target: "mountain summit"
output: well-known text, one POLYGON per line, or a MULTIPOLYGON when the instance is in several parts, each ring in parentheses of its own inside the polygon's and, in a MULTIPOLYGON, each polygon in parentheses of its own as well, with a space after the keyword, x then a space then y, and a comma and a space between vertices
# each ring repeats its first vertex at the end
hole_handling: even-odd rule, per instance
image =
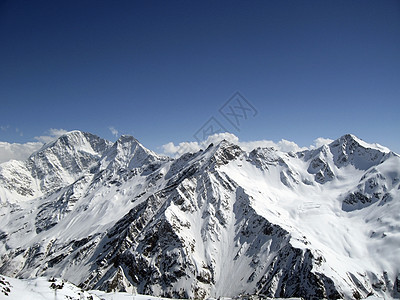
POLYGON ((237 145, 224 141, 195 153, 187 153, 176 159, 163 157, 146 148, 132 136, 122 136, 114 144, 89 133, 73 131, 46 145, 23 162, 11 161, 0 165, 0 274, 17 278, 61 277, 85 289, 133 291, 148 295, 181 298, 236 297, 240 295, 259 295, 271 297, 302 297, 308 299, 358 299, 373 296, 392 298, 400 298, 400 218, 400 157, 386 148, 375 144, 369 144, 352 135, 346 135, 320 148, 296 152, 285 152, 272 148, 257 148, 247 153, 237 145))

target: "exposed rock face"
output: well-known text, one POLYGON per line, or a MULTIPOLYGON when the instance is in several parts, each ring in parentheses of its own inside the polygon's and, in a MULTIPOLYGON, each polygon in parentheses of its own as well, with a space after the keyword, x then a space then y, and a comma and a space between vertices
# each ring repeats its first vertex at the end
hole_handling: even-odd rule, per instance
POLYGON ((303 297, 307 299, 363 298, 370 294, 398 298, 400 277, 396 267, 399 263, 400 223, 397 215, 400 208, 400 159, 398 155, 368 144, 351 135, 347 135, 322 148, 295 153, 285 153, 272 148, 258 148, 248 153, 225 141, 193 154, 188 153, 175 160, 160 156, 147 149, 132 137, 123 136, 113 144, 90 134, 73 131, 33 154, 26 162, 11 162, 0 165, 1 218, 0 223, 0 274, 20 277, 55 276, 64 278, 87 289, 114 290, 181 298, 233 297, 246 294, 256 294, 271 297, 303 297))
POLYGON ((0 182, 1 186, 6 188, 7 192, 13 193, 15 197, 6 197, 10 200, 19 196, 27 197, 39 196, 48 193, 52 193, 65 186, 71 184, 96 164, 105 152, 111 147, 111 143, 92 134, 78 131, 73 131, 44 146, 40 150, 30 156, 26 162, 13 161, 1 164, 0 171, 0 182))

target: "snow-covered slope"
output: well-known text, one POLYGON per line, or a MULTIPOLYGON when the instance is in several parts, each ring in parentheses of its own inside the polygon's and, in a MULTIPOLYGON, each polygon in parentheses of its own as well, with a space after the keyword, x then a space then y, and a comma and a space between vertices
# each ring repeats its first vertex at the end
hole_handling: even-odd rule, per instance
POLYGON ((303 297, 308 299, 361 298, 373 295, 389 298, 400 298, 400 156, 381 146, 367 143, 352 135, 346 135, 318 149, 285 153, 272 148, 258 148, 248 153, 226 140, 196 153, 187 153, 176 159, 162 157, 147 149, 132 137, 123 136, 114 144, 80 132, 71 132, 31 156, 27 162, 11 162, 0 165, 1 196, 0 221, 0 273, 13 277, 32 278, 42 276, 61 277, 87 290, 122 291, 179 298, 232 297, 247 294, 255 294, 273 297, 303 297))
POLYGON ((123 169, 131 169, 141 167, 141 166, 156 162, 158 161, 167 160, 167 158, 158 155, 150 150, 146 148, 141 144, 132 136, 122 135, 105 154, 102 158, 100 164, 102 169, 106 168, 123 169))
POLYGON ((153 300, 164 300, 163 298, 132 294, 117 292, 106 293, 101 291, 85 291, 68 282, 54 278, 18 279, 0 276, 0 299, 17 300, 23 299, 34 300, 52 300, 56 299, 63 300, 71 300, 75 299, 86 300, 153 300))
POLYGON ((72 131, 62 136, 56 140, 43 146, 40 150, 30 156, 27 161, 23 162, 17 161, 12 161, 0 164, 0 203, 8 201, 13 202, 18 199, 31 199, 40 196, 44 194, 53 192, 72 183, 89 170, 90 167, 98 163, 99 158, 111 147, 111 143, 92 134, 78 131, 72 131))

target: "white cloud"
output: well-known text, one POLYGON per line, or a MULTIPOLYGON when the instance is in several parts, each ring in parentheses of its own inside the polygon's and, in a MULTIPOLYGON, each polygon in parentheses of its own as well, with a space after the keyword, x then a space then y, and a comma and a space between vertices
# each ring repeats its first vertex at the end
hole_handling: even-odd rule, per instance
MULTIPOLYGON (((40 149, 44 145, 42 144, 48 143, 54 140, 60 136, 68 132, 67 130, 63 129, 56 129, 52 128, 47 131, 48 135, 37 136, 33 138, 38 142, 29 142, 21 144, 20 143, 16 143, 0 142, 0 163, 8 161, 13 159, 16 160, 24 160, 28 158, 32 153, 40 149)), ((0 130, 7 130, 9 126, 2 126, 0 130)), ((15 131, 21 135, 23 134, 17 127, 15 131)))
POLYGON ((308 148, 303 147, 299 147, 296 143, 289 141, 283 139, 277 143, 269 140, 265 140, 251 141, 245 142, 239 141, 239 138, 233 134, 229 133, 220 133, 209 136, 206 141, 200 142, 182 142, 176 145, 172 141, 162 146, 165 155, 168 155, 174 157, 178 157, 185 153, 190 152, 196 152, 202 149, 207 148, 210 143, 217 144, 224 139, 239 146, 246 151, 251 151, 256 148, 261 147, 273 147, 277 149, 286 152, 294 151, 292 152, 301 151, 308 148))
MULTIPOLYGON (((48 143, 54 140, 60 136, 68 132, 67 130, 63 129, 56 129, 52 128, 47 131, 48 135, 39 136, 33 137, 38 142, 29 142, 21 144, 20 143, 16 143, 0 142, 0 163, 8 161, 13 159, 16 160, 24 160, 28 158, 32 153, 40 149, 44 145, 42 144, 48 143)), ((16 133, 19 133, 22 137, 22 133, 19 128, 15 128, 16 133)), ((0 130, 7 130, 10 126, 2 126, 0 130)))
POLYGON ((298 146, 295 142, 283 139, 277 143, 277 145, 278 149, 284 152, 296 152, 300 151, 307 150, 307 148, 298 146))
POLYGON ((225 139, 230 142, 237 144, 239 140, 236 136, 230 133, 218 133, 208 137, 207 140, 199 143, 197 142, 182 142, 176 145, 172 141, 162 146, 165 155, 168 155, 174 157, 178 157, 185 153, 190 152, 196 152, 202 149, 207 148, 209 144, 214 143, 212 144, 217 144, 225 139))
POLYGON ((166 155, 175 156, 179 156, 183 154, 183 153, 192 152, 196 152, 200 150, 201 149, 200 145, 196 142, 182 142, 175 146, 173 142, 170 142, 162 146, 163 150, 166 155))
POLYGON ((115 127, 111 126, 108 128, 115 137, 118 137, 118 131, 119 130, 115 129, 115 127))
POLYGON ((239 138, 233 134, 226 132, 224 133, 220 133, 209 136, 206 141, 201 143, 204 148, 208 147, 209 144, 214 143, 212 144, 217 144, 223 140, 227 140, 227 141, 235 144, 239 143, 239 138))
POLYGON ((48 135, 34 137, 35 140, 42 143, 48 143, 54 140, 62 135, 67 133, 68 131, 64 129, 56 129, 52 128, 48 130, 48 135))
POLYGON ((314 140, 314 144, 310 146, 310 149, 316 149, 324 145, 326 145, 332 143, 334 140, 327 138, 320 137, 314 140))
POLYGON ((22 144, 16 143, 0 142, 0 163, 2 163, 13 159, 16 160, 24 160, 28 158, 32 153, 40 149, 43 145, 43 143, 39 142, 30 142, 22 144))
POLYGON ((56 129, 53 128, 49 129, 49 132, 51 136, 58 137, 67 133, 68 133, 68 131, 64 129, 56 129))
POLYGON ((295 142, 290 141, 283 139, 282 140, 276 143, 276 142, 269 140, 263 140, 244 142, 239 142, 238 144, 243 150, 247 151, 251 151, 259 147, 263 148, 268 147, 273 147, 281 151, 286 152, 294 152, 301 151, 306 149, 308 148, 298 146, 295 142))

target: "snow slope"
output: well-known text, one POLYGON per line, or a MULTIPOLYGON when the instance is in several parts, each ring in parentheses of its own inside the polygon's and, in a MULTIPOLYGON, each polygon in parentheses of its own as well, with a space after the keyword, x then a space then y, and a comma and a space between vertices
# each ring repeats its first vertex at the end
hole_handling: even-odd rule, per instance
POLYGON ((68 282, 58 279, 51 278, 51 279, 42 278, 32 279, 25 279, 25 280, 6 277, 4 276, 0 276, 0 299, 17 300, 23 299, 36 300, 62 300, 66 299, 95 300, 143 300, 166 300, 168 299, 134 294, 111 292, 113 293, 107 293, 99 291, 85 291, 68 282))
POLYGON ((239 295, 254 294, 272 297, 303 297, 308 299, 335 298, 349 299, 371 297, 400 298, 400 156, 381 146, 367 143, 352 135, 346 135, 320 148, 296 153, 279 151, 273 148, 257 148, 249 153, 226 141, 195 153, 187 153, 176 159, 162 157, 147 149, 132 137, 123 136, 113 144, 89 134, 73 131, 35 153, 25 162, 11 162, 0 165, 0 274, 23 278, 60 277, 88 290, 139 292, 148 295, 179 298, 235 297, 239 295))
POLYGON ((78 131, 73 131, 62 136, 56 140, 48 144, 44 145, 41 149, 34 153, 24 162, 16 161, 12 161, 0 164, 0 203, 5 202, 14 202, 19 199, 23 200, 36 198, 47 193, 51 193, 67 185, 71 184, 86 172, 88 172, 91 166, 97 163, 99 159, 111 146, 110 142, 91 134, 78 131))

